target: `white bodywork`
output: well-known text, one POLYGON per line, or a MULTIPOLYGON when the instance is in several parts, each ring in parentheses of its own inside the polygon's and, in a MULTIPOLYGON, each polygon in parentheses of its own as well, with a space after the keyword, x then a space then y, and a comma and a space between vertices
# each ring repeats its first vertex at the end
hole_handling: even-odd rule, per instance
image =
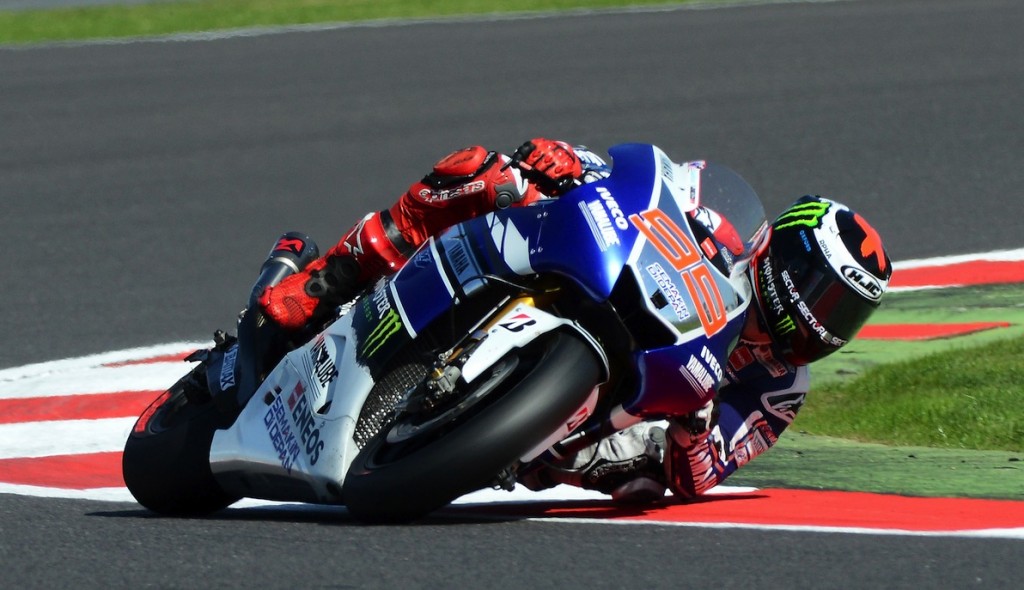
MULTIPOLYGON (((374 384, 369 371, 356 360, 356 346, 351 313, 342 317, 312 341, 286 355, 257 390, 231 427, 216 431, 211 447, 210 468, 225 491, 248 497, 320 503, 342 503, 341 490, 348 469, 359 451, 353 437, 361 409, 374 384)), ((462 368, 462 378, 470 383, 508 353, 555 329, 570 329, 590 342, 607 367, 607 361, 601 348, 592 337, 572 322, 527 305, 517 305, 495 321, 462 368)), ((531 459, 567 435, 593 413, 597 400, 597 389, 568 422, 523 459, 531 459)))

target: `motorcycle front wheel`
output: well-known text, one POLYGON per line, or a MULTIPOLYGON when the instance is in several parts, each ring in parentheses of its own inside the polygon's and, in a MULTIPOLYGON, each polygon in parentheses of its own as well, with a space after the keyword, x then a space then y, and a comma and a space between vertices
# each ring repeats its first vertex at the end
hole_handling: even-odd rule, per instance
POLYGON ((463 495, 490 486, 500 472, 532 450, 571 418, 598 385, 601 377, 601 364, 589 345, 571 333, 551 333, 526 348, 511 352, 468 387, 461 397, 471 403, 454 404, 446 410, 424 417, 415 413, 399 414, 395 420, 369 440, 354 460, 345 480, 343 490, 344 503, 357 519, 367 522, 407 522, 424 516, 463 495))

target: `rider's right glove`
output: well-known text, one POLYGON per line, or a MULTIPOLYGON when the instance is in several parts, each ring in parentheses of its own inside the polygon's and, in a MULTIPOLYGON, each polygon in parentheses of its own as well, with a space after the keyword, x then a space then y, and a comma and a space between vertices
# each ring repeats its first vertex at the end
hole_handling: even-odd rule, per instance
POLYGON ((554 196, 562 194, 575 185, 575 181, 583 175, 582 162, 568 143, 542 138, 535 138, 526 142, 517 149, 512 158, 524 172, 527 179, 533 181, 544 193, 554 196))

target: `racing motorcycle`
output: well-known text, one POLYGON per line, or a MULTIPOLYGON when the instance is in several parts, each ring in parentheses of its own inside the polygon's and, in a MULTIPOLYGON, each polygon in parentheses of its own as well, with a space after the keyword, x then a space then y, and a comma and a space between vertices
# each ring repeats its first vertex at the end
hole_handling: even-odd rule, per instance
POLYGON ((370 286, 323 327, 297 337, 283 334, 262 316, 255 301, 260 292, 318 257, 317 245, 300 233, 285 234, 271 250, 238 323, 236 337, 217 331, 213 346, 188 356, 194 368, 144 410, 128 437, 123 456, 123 476, 129 490, 142 506, 162 514, 201 514, 219 510, 244 497, 345 506, 356 518, 369 522, 414 521, 467 493, 488 487, 512 489, 518 475, 540 463, 538 458, 565 456, 640 421, 687 413, 703 406, 722 377, 721 365, 736 341, 753 295, 746 268, 768 233, 763 206, 751 187, 727 167, 701 161, 675 165, 659 147, 646 144, 623 144, 608 150, 614 166, 607 176, 530 206, 507 208, 455 225, 422 245, 402 269, 370 286))

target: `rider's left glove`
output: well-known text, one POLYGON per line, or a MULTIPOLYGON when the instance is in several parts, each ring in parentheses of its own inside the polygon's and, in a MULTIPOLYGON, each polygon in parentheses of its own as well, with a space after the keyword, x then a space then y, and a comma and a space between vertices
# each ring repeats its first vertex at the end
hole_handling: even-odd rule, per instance
POLYGON ((535 138, 526 142, 517 149, 513 157, 528 179, 536 183, 542 191, 553 196, 562 194, 574 186, 583 173, 582 163, 570 145, 565 142, 539 138, 535 138))
POLYGON ((666 438, 664 466, 664 477, 669 488, 676 497, 692 501, 699 493, 695 486, 695 476, 702 476, 698 473, 694 473, 693 457, 701 457, 700 462, 707 460, 702 469, 710 471, 713 457, 725 458, 727 454, 723 439, 719 436, 713 436, 712 431, 717 424, 719 410, 714 397, 702 407, 688 414, 670 420, 666 438))
POLYGON ((540 468, 526 469, 526 475, 519 477, 519 483, 532 490, 540 490, 559 484, 566 484, 598 491, 611 495, 613 500, 620 503, 648 503, 664 498, 666 488, 662 463, 666 441, 665 431, 661 423, 644 422, 620 431, 581 451, 570 460, 568 465, 547 464, 540 468))

